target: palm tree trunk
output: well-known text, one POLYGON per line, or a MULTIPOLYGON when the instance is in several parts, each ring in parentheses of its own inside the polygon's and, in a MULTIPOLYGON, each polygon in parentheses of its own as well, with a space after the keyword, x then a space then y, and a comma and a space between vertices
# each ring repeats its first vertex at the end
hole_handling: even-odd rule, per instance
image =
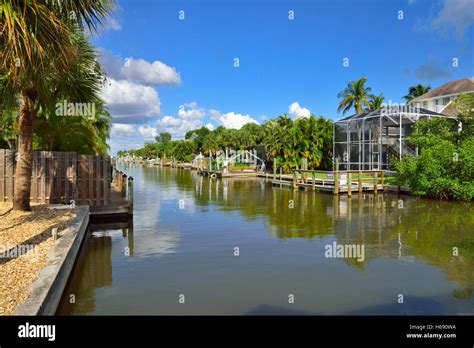
POLYGON ((19 121, 18 160, 16 164, 15 178, 14 197, 13 210, 27 211, 31 210, 30 205, 30 191, 32 171, 32 147, 33 139, 34 101, 36 97, 36 93, 32 90, 22 91, 21 97, 19 121))

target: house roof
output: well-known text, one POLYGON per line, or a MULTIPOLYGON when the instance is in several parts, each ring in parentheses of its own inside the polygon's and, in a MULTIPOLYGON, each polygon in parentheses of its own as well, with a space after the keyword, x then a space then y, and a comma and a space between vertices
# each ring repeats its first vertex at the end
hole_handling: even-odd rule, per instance
POLYGON ((457 116, 459 112, 458 111, 454 106, 453 102, 450 102, 445 108, 441 110, 443 115, 453 116, 455 117, 457 116))
POLYGON ((336 121, 336 123, 341 122, 345 122, 354 120, 358 119, 362 119, 371 117, 391 115, 397 115, 401 113, 412 113, 420 115, 425 115, 441 117, 449 117, 449 115, 441 114, 427 109, 421 108, 417 108, 413 106, 409 105, 402 105, 398 106, 385 106, 375 110, 371 111, 366 111, 349 116, 343 118, 336 121))
POLYGON ((457 80, 446 83, 437 88, 434 89, 422 95, 411 100, 410 103, 417 102, 437 97, 448 95, 456 94, 466 92, 474 92, 474 78, 465 78, 463 79, 457 80))

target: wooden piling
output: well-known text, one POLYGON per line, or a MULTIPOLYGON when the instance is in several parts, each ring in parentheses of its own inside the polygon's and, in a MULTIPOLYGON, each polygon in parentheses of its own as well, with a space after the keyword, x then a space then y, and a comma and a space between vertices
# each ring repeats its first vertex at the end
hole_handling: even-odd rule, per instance
POLYGON ((352 195, 352 174, 349 170, 347 173, 347 181, 348 191, 347 193, 350 198, 352 195))
POLYGON ((122 174, 122 180, 121 193, 122 197, 126 197, 127 185, 127 176, 126 174, 122 174))
POLYGON ((374 172, 373 174, 373 178, 374 192, 376 195, 377 191, 377 181, 378 177, 377 176, 377 172, 374 172))
POLYGON ((384 171, 382 171, 381 175, 381 179, 382 191, 385 192, 384 177, 384 171))
POLYGON ((363 189, 362 175, 362 171, 359 170, 358 177, 358 189, 359 193, 362 193, 363 189))
POLYGON ((275 157, 273 160, 273 180, 276 181, 277 169, 277 160, 275 157))
POLYGON ((134 181, 133 177, 130 176, 128 179, 128 189, 127 193, 128 197, 128 207, 129 215, 133 215, 134 196, 133 194, 134 188, 134 181))

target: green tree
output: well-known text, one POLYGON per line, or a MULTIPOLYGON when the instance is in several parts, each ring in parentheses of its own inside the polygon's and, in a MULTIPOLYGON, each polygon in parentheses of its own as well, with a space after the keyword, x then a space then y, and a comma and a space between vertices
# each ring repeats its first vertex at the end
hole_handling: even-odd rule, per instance
POLYGON ((385 99, 385 98, 382 92, 380 95, 377 95, 371 94, 369 98, 369 104, 370 104, 368 108, 370 111, 376 110, 382 107, 385 99))
POLYGON ((415 98, 427 93, 431 90, 431 87, 427 85, 418 84, 418 85, 413 86, 408 89, 408 94, 403 97, 407 102, 408 102, 414 99, 415 98))
POLYGON ((196 151, 196 145, 194 141, 192 140, 181 140, 183 141, 178 141, 175 145, 174 149, 173 154, 176 160, 183 162, 191 162, 194 157, 194 155, 196 151))
POLYGON ((210 158, 214 154, 221 149, 221 147, 218 140, 219 135, 218 134, 213 132, 207 136, 206 137, 203 142, 202 149, 204 153, 209 155, 210 158))
POLYGON ((38 109, 42 106, 50 106, 54 101, 49 82, 51 71, 67 77, 71 70, 71 65, 75 55, 78 51, 74 38, 74 32, 76 28, 82 29, 85 24, 93 32, 104 22, 108 14, 113 8, 113 1, 87 1, 65 0, 50 1, 46 0, 29 1, 19 0, 0 0, 0 7, 0 60, 2 64, 0 68, 0 75, 4 81, 3 94, 8 99, 12 99, 19 95, 19 138, 18 145, 19 159, 16 167, 14 201, 13 209, 18 210, 30 210, 30 187, 32 168, 33 130, 34 120, 38 109), (51 61, 55 61, 56 70, 51 69, 51 61))
POLYGON ((172 140, 172 136, 171 134, 167 132, 162 132, 164 133, 161 133, 157 136, 155 138, 156 142, 163 143, 167 143, 171 141, 172 140))
POLYGON ((342 98, 337 110, 339 112, 343 111, 343 115, 352 108, 354 108, 355 112, 358 113, 362 112, 365 107, 369 108, 370 106, 369 98, 370 96, 371 87, 366 87, 367 78, 363 77, 358 80, 350 82, 345 89, 338 94, 338 98, 342 98))
POLYGON ((201 127, 201 128, 194 130, 188 131, 185 135, 185 140, 193 140, 195 143, 198 150, 201 150, 204 140, 211 132, 207 127, 201 127))
POLYGON ((468 138, 459 133, 456 120, 442 119, 422 120, 413 125, 414 129, 408 140, 419 149, 419 156, 415 157, 408 155, 399 160, 395 160, 395 166, 400 184, 409 186, 413 194, 423 196, 430 196, 445 199, 474 200, 474 141, 472 137, 468 138))
POLYGON ((474 137, 474 93, 468 94, 459 94, 452 104, 457 111, 457 117, 461 123, 462 129, 462 133, 463 137, 467 139, 474 137))

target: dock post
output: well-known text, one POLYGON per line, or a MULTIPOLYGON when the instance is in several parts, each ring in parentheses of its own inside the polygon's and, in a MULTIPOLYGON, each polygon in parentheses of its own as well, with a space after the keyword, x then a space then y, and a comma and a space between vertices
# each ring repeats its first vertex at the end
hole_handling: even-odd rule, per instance
POLYGON ((280 181, 282 181, 282 167, 280 167, 280 181))
POLYGON ((381 179, 382 191, 385 192, 384 177, 384 171, 382 171, 381 174, 381 179))
POLYGON ((339 161, 340 160, 336 159, 335 168, 333 175, 334 181, 334 195, 338 195, 339 193, 339 161))
POLYGON ((116 180, 115 179, 116 166, 116 162, 111 160, 111 173, 112 181, 116 180))
POLYGON ((122 181, 121 179, 122 183, 121 190, 122 197, 126 197, 126 193, 127 189, 126 191, 127 183, 127 176, 126 174, 122 174, 122 181))
POLYGON ((117 175, 116 187, 121 190, 122 189, 123 173, 124 172, 119 171, 115 174, 117 175))
POLYGON ((293 188, 296 189, 298 188, 297 184, 298 180, 298 173, 299 172, 295 171, 293 173, 293 188))
POLYGON ((316 177, 314 172, 312 172, 312 189, 314 192, 316 187, 315 185, 316 181, 315 183, 316 178, 314 177, 316 177))
POLYGON ((352 195, 352 174, 349 170, 347 173, 347 177, 348 193, 348 197, 351 197, 352 195))
POLYGON ((373 177, 374 179, 373 178, 374 192, 376 195, 377 191, 377 172, 375 172, 373 173, 373 177))
POLYGON ((130 176, 128 179, 128 211, 129 215, 133 215, 134 196, 133 194, 134 186, 134 181, 133 177, 130 176))
POLYGON ((277 167, 277 160, 275 157, 273 160, 273 180, 276 181, 277 167))
POLYGON ((359 193, 362 193, 363 189, 362 176, 362 172, 363 171, 359 170, 358 177, 358 189, 359 193))

